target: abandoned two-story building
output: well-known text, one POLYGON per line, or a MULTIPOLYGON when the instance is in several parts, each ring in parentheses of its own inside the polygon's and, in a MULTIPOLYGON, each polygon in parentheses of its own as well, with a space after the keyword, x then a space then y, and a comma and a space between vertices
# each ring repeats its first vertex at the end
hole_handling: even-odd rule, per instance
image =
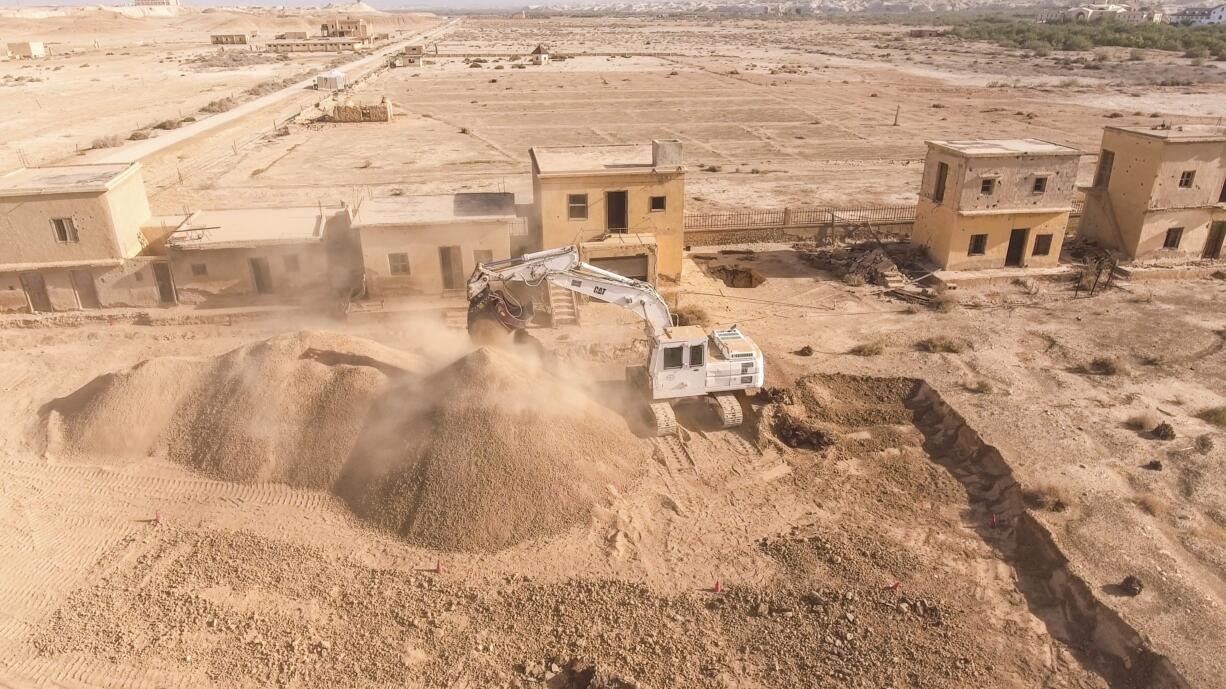
POLYGON ((932 260, 944 270, 972 270, 1007 267, 1048 267, 1057 265, 1071 211, 1080 151, 1037 139, 1002 140, 929 141, 912 239, 913 243, 923 246, 932 260))
POLYGON ((1203 125, 1183 125, 1170 127, 1107 127, 1104 131, 1100 156, 1092 187, 1087 190, 1085 212, 1080 225, 1082 234, 1103 246, 1117 249, 1131 259, 1180 261, 1223 258, 1223 242, 1226 237, 1226 128, 1203 125))
POLYGON ((166 261, 140 255, 147 244, 142 228, 151 217, 139 163, 125 164, 84 164, 16 170, 0 178, 0 299, 0 310, 44 312, 131 305, 150 305, 173 300, 173 286, 166 261))
POLYGON ((674 281, 680 278, 684 245, 684 170, 680 141, 658 139, 650 144, 534 147, 530 150, 534 191, 533 248, 540 249, 577 244, 586 261, 627 276, 654 282, 658 275, 674 281))

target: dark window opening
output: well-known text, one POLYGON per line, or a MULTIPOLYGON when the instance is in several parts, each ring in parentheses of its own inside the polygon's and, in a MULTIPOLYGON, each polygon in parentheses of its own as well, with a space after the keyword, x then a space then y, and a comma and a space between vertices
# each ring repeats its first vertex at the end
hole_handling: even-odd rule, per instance
POLYGON ((1047 188, 1048 178, 1046 177, 1036 177, 1034 180, 1032 190, 1036 194, 1044 194, 1047 188))
POLYGON ((568 194, 568 219, 573 220, 586 220, 588 217, 588 198, 587 194, 568 194))
POLYGON ((1192 188, 1195 176, 1195 171, 1190 170, 1188 171, 1183 171, 1180 176, 1179 185, 1180 188, 1192 188))
POLYGON ((984 195, 990 195, 994 192, 996 180, 991 178, 986 178, 981 181, 980 193, 984 195))
POLYGON ((52 222, 55 234, 56 240, 62 243, 75 243, 79 242, 79 238, 77 230, 73 221, 71 218, 53 218, 52 222))
POLYGON ((1219 197, 1218 202, 1221 203, 1226 203, 1226 181, 1224 181, 1219 197))
POLYGON ((410 275, 409 259, 406 253, 390 253, 388 257, 390 274, 395 275, 410 275))
POLYGON ((975 235, 971 235, 969 244, 968 255, 973 256, 984 255, 986 252, 988 234, 976 234, 975 235))
POLYGON ((650 199, 650 210, 654 212, 666 211, 666 196, 652 196, 650 199))
POLYGON ((1109 184, 1113 165, 1114 152, 1103 149, 1101 153, 1098 166, 1096 170, 1093 187, 1105 187, 1109 184))
POLYGON ((689 365, 692 367, 702 366, 705 362, 705 344, 697 344, 690 347, 690 354, 689 365))
POLYGON ((1046 256, 1050 254, 1053 239, 1053 235, 1049 234, 1040 234, 1035 237, 1032 255, 1037 256, 1046 256))
POLYGON ((1165 236, 1163 246, 1164 249, 1178 249, 1180 245, 1184 228, 1180 227, 1168 229, 1165 236))
POLYGON ((939 161, 937 169, 937 175, 934 186, 932 198, 938 204, 943 202, 945 194, 945 190, 948 174, 948 164, 939 161))
POLYGON ((683 365, 683 355, 685 347, 682 345, 665 347, 663 351, 663 370, 669 370, 680 369, 683 365))
POLYGON ((191 266, 191 273, 193 277, 203 277, 208 275, 207 264, 201 263, 193 263, 191 266))

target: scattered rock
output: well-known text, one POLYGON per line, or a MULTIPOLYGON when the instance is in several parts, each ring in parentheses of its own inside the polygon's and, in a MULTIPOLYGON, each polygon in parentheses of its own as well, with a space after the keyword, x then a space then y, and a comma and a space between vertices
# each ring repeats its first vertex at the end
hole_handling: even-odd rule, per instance
POLYGON ((1148 470, 1155 471, 1160 471, 1163 469, 1163 465, 1161 461, 1154 459, 1144 465, 1143 464, 1143 468, 1148 470))
POLYGON ((1134 575, 1127 575, 1122 581, 1119 588, 1127 595, 1132 596, 1136 596, 1141 594, 1143 590, 1143 583, 1140 578, 1134 575))
POLYGON ((1155 438, 1162 440, 1172 440, 1176 438, 1176 434, 1173 427, 1168 422, 1160 422, 1152 431, 1152 433, 1155 438))
POLYGON ((792 353, 796 355, 806 357, 811 356, 815 353, 814 347, 806 345, 792 353))

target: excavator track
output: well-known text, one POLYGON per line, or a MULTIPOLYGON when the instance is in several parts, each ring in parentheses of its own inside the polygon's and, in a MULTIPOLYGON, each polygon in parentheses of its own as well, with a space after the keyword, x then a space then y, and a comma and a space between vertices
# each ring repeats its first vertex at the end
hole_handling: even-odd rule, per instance
POLYGON ((716 409, 722 428, 732 428, 741 426, 743 422, 743 411, 740 401, 735 393, 715 393, 711 395, 716 404, 716 409))
POLYGON ((650 422, 654 424, 655 436, 673 436, 678 434, 678 428, 675 413, 671 404, 664 402, 653 402, 649 404, 649 412, 650 422))

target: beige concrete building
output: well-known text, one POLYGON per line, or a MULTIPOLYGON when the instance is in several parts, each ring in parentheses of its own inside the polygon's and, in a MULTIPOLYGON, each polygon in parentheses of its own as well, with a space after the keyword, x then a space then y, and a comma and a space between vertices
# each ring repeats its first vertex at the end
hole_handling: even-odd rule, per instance
POLYGON ((338 52, 353 51, 366 47, 364 39, 354 38, 346 38, 316 37, 297 39, 290 38, 270 40, 266 45, 268 50, 279 53, 300 52, 338 52))
POLYGON ((184 218, 166 237, 165 250, 171 264, 179 303, 212 306, 227 306, 251 303, 254 297, 277 302, 298 302, 329 297, 344 285, 347 276, 342 247, 350 216, 344 207, 300 207, 198 211, 184 218))
POLYGON ((16 170, 0 178, 0 271, 0 310, 45 312, 131 305, 144 306, 173 300, 168 266, 158 259, 140 256, 148 242, 142 230, 150 215, 139 163, 125 164, 85 164, 16 170))
POLYGON ((509 193, 458 193, 446 195, 378 197, 363 201, 353 215, 352 226, 360 246, 367 292, 370 296, 415 295, 438 295, 448 291, 464 289, 469 275, 477 263, 509 258, 513 238, 528 234, 525 220, 517 216, 514 195, 509 193))
POLYGON ((334 37, 357 38, 365 40, 373 37, 370 25, 365 19, 344 17, 332 19, 322 24, 320 34, 325 37, 334 37))
POLYGON ((550 63, 550 52, 548 48, 542 44, 538 44, 534 50, 530 54, 530 58, 534 65, 544 65, 550 63))
POLYGON ((1080 227, 1081 234, 1103 246, 1118 249, 1131 259, 1185 260, 1223 258, 1223 241, 1226 236, 1226 128, 1202 125, 1187 125, 1172 127, 1107 127, 1104 131, 1099 161, 1092 187, 1086 192, 1086 204, 1080 227))
POLYGON ((534 248, 550 248, 577 244, 591 263, 630 276, 655 281, 658 274, 675 281, 680 277, 684 243, 685 170, 680 141, 657 140, 648 145, 612 145, 549 147, 533 147, 531 153, 535 206, 532 233, 534 248))
POLYGON ((215 34, 210 36, 211 44, 218 45, 247 45, 250 41, 250 37, 246 34, 215 34))
POLYGON ((11 42, 7 43, 7 50, 12 57, 19 59, 30 59, 43 58, 47 56, 47 51, 45 46, 42 42, 26 41, 20 42, 11 42))
POLYGON ((1071 209, 1080 151, 1037 139, 929 141, 912 240, 925 248, 932 260, 945 270, 970 270, 1007 267, 1049 267, 1057 265, 1071 209))

